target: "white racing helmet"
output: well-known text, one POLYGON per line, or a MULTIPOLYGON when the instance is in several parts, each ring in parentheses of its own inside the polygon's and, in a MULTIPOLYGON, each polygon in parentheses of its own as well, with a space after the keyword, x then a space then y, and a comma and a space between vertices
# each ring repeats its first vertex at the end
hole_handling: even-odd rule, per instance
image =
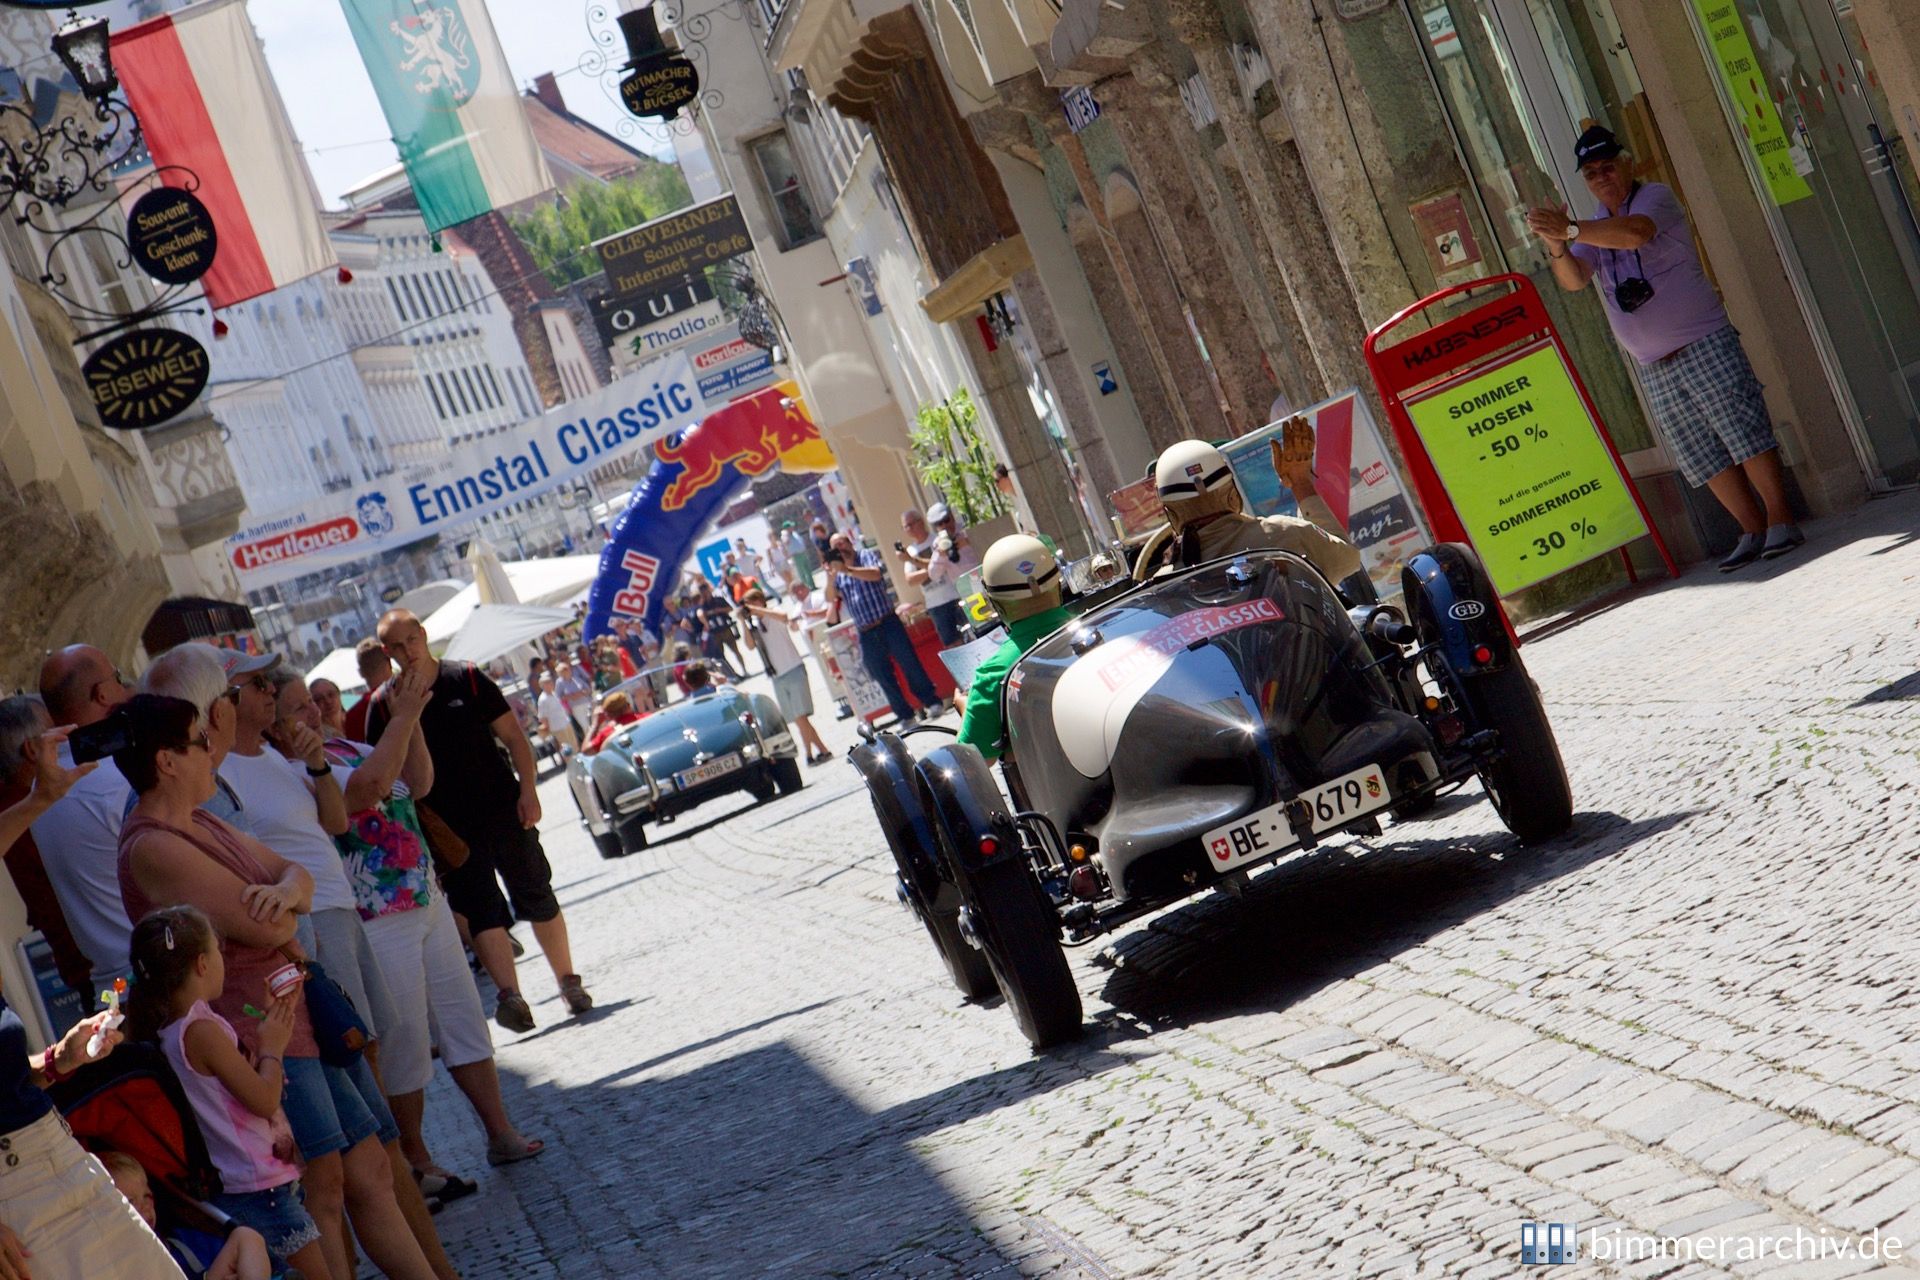
POLYGON ((1243 508, 1242 494, 1228 460, 1218 448, 1202 440, 1190 439, 1172 444, 1158 457, 1154 471, 1156 487, 1173 529, 1177 532, 1189 523, 1211 515, 1242 512, 1243 508))
POLYGON ((981 566, 982 593, 1003 620, 1010 622, 1033 616, 1058 606, 1062 599, 1062 581, 1055 555, 1037 538, 1023 533, 1001 537, 988 549, 981 566))

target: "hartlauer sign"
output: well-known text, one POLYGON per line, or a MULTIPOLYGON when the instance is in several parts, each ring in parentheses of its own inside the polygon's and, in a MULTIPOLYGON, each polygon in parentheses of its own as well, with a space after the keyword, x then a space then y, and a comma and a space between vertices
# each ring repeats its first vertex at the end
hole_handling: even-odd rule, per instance
POLYGON ((359 534, 358 521, 352 517, 340 517, 302 527, 298 527, 276 535, 240 544, 233 549, 232 556, 235 568, 249 572, 262 570, 283 561, 351 543, 359 534))

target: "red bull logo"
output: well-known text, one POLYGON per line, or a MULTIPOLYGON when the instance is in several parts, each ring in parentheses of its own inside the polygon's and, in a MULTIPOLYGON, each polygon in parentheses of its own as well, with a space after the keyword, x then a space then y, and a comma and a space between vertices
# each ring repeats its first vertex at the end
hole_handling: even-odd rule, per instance
POLYGON ((774 386, 714 412, 674 442, 662 441, 654 445, 655 456, 662 462, 681 464, 682 472, 669 483, 661 498, 662 511, 681 510, 693 496, 720 480, 725 469, 731 467, 748 476, 759 477, 785 461, 791 470, 821 470, 817 454, 824 455, 827 468, 833 465, 817 427, 789 392, 774 386))
POLYGON ((620 565, 628 574, 627 586, 615 594, 612 610, 614 614, 637 618, 645 617, 649 597, 658 579, 660 563, 657 558, 635 550, 628 550, 622 556, 620 565))

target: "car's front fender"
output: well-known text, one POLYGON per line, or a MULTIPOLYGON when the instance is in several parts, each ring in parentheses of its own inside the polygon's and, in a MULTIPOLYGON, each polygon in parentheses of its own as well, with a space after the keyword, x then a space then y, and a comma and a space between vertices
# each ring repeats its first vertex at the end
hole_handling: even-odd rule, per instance
POLYGON ((1515 656, 1513 637, 1500 600, 1476 554, 1464 544, 1439 543, 1418 552, 1403 566, 1402 581, 1404 598, 1423 645, 1437 646, 1453 672, 1464 674, 1504 668, 1515 656), (1484 647, 1489 653, 1487 661, 1476 660, 1476 651, 1484 647))

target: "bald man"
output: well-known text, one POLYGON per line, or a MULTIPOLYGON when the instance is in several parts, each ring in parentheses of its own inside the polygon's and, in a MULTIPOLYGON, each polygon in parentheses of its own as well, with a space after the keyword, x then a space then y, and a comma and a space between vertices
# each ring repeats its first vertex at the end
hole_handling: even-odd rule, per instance
MULTIPOLYGON (((450 904, 468 923, 474 950, 499 992, 494 1021, 504 1029, 524 1033, 535 1026, 529 1005, 520 993, 507 928, 516 918, 529 922, 551 967, 568 1011, 577 1016, 592 1008, 592 999, 572 965, 566 922, 552 888, 552 872, 536 831, 541 816, 534 751, 522 727, 495 682, 471 664, 436 660, 429 651, 423 626, 411 612, 397 609, 381 616, 376 632, 383 651, 404 670, 434 670, 433 694, 419 721, 434 767, 433 808, 471 848, 466 863, 448 873, 444 882, 450 904), (513 765, 501 758, 500 745, 505 747, 513 765)), ((386 703, 390 681, 368 695, 367 740, 377 743, 391 719, 386 703)))
MULTIPOLYGON (((118 881, 118 839, 123 817, 132 796, 132 789, 110 759, 103 759, 92 773, 81 779, 33 825, 33 835, 64 917, 89 964, 96 992, 129 973, 127 949, 130 932, 118 881)), ((108 655, 90 645, 74 645, 48 656, 38 676, 41 696, 55 725, 89 726, 102 720, 132 695, 108 655)), ((59 750, 62 766, 72 767, 71 750, 64 742, 59 750)))

